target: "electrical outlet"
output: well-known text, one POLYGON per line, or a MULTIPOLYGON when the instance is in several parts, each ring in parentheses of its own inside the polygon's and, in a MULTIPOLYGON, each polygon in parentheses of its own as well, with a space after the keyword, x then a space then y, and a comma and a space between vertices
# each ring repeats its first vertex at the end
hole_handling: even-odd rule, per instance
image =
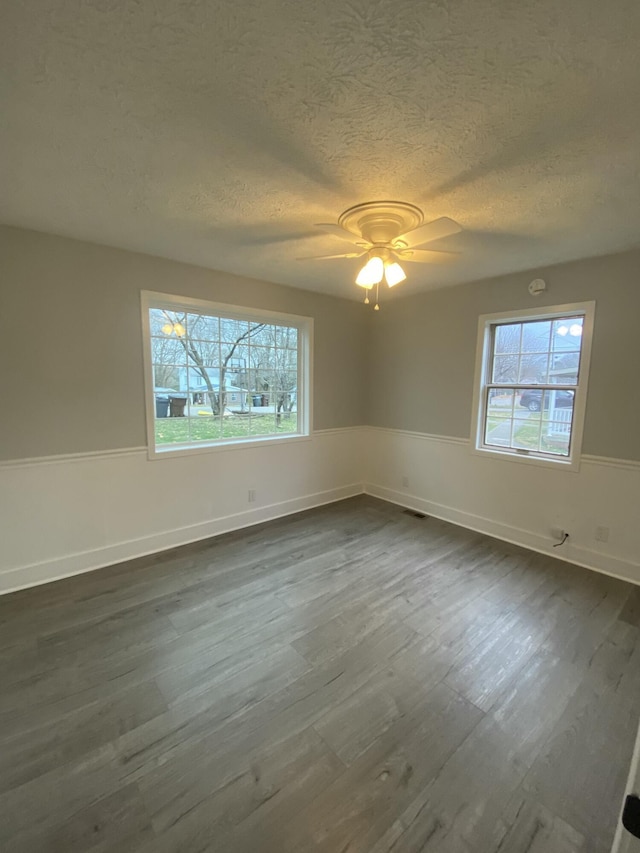
POLYGON ((252 489, 248 489, 248 502, 251 503, 256 501, 256 491, 252 489))
POLYGON ((406 475, 402 477, 402 485, 404 488, 408 488, 409 486, 409 479, 406 475))
POLYGON ((594 536, 595 540, 604 543, 608 542, 609 536, 609 528, 605 526, 597 526, 595 530, 595 534, 594 536))

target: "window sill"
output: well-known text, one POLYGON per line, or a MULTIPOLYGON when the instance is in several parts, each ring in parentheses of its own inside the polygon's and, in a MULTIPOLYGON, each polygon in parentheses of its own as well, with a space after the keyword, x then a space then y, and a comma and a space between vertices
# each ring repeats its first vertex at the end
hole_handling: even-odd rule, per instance
POLYGON ((532 454, 521 454, 516 451, 502 450, 480 446, 473 447, 473 444, 471 448, 473 454, 486 458, 492 458, 497 460, 514 462, 566 471, 577 472, 580 466, 580 458, 578 454, 574 454, 572 458, 566 457, 561 457, 555 458, 543 457, 532 454))
POLYGON ((281 436, 265 436, 264 438, 234 439, 226 441, 206 442, 196 445, 162 445, 148 448, 148 458, 153 461, 161 459, 168 459, 212 452, 248 449, 308 441, 312 440, 310 434, 293 434, 281 436))

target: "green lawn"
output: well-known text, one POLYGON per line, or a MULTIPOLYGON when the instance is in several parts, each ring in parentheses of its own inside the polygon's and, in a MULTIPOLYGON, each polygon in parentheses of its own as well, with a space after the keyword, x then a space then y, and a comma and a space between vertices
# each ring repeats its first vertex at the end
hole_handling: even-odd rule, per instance
MULTIPOLYGON (((518 442, 516 446, 524 449, 537 450, 540 433, 540 422, 542 417, 540 412, 530 412, 525 420, 517 421, 518 425, 514 433, 514 439, 518 442)), ((548 437, 545 433, 546 415, 543 424, 540 450, 563 455, 568 455, 568 437, 558 436, 548 437)), ((503 423, 509 422, 511 413, 497 407, 490 407, 487 422, 488 428, 487 433, 489 440, 491 431, 503 423)), ((524 410, 516 407, 515 414, 525 415, 524 410)))
POLYGON ((297 420, 296 413, 287 415, 283 413, 280 424, 275 424, 275 418, 273 414, 245 416, 233 416, 220 419, 206 416, 170 418, 158 418, 155 422, 156 444, 185 443, 191 441, 206 441, 239 438, 277 433, 282 434, 297 432, 297 420))

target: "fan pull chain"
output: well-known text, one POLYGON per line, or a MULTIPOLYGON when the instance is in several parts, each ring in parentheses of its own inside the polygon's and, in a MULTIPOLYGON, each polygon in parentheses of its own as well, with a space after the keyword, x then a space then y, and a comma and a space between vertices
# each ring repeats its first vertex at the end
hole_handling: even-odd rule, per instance
POLYGON ((369 291, 365 291, 365 295, 364 304, 368 305, 370 301, 369 299, 368 292, 369 291))
POLYGON ((374 306, 374 311, 379 311, 379 303, 378 305, 379 297, 379 284, 380 283, 376 284, 376 302, 374 306))

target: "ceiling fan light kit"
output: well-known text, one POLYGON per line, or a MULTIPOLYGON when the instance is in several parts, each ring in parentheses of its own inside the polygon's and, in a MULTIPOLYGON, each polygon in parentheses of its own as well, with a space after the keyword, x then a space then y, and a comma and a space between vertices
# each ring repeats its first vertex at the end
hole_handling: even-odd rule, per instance
POLYGON ((355 283, 367 289, 369 289, 381 281, 384 273, 384 263, 381 257, 373 254, 359 272, 355 283))
POLYGON ((421 248, 434 241, 462 231, 461 226, 446 216, 425 224, 422 210, 414 205, 398 201, 380 201, 360 204, 349 208, 340 215, 337 223, 319 223, 315 226, 327 233, 354 244, 360 250, 336 255, 326 255, 313 258, 303 258, 299 260, 347 258, 368 256, 356 279, 356 284, 366 289, 365 304, 369 304, 368 292, 376 285, 376 301, 373 310, 379 310, 377 295, 380 283, 384 280, 390 288, 407 279, 404 270, 399 262, 442 262, 453 259, 456 253, 436 250, 425 250, 421 248))
POLYGON ((392 262, 385 267, 385 279, 389 287, 392 287, 400 283, 406 279, 406 275, 398 262, 392 262))

